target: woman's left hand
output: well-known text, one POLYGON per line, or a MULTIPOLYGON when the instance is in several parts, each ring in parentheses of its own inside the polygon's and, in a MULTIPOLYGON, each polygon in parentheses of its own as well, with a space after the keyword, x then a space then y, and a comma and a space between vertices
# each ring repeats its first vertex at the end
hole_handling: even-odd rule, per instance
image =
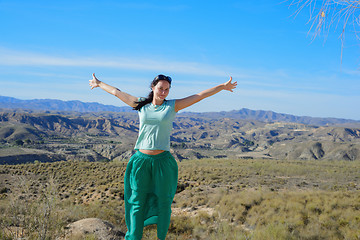
POLYGON ((232 92, 233 92, 233 89, 235 89, 237 85, 237 81, 233 82, 232 83, 232 78, 230 75, 230 80, 225 83, 224 84, 224 90, 226 90, 232 92))

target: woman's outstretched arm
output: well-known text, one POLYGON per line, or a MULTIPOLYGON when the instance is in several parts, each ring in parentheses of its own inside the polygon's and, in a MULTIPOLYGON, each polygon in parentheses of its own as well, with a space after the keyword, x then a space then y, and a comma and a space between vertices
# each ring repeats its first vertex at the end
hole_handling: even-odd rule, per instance
POLYGON ((134 107, 138 104, 134 103, 138 101, 138 99, 137 98, 127 93, 123 92, 118 89, 103 82, 99 80, 95 77, 95 73, 93 73, 93 77, 90 81, 89 79, 89 84, 91 87, 91 89, 93 89, 97 87, 99 87, 109 93, 117 97, 125 103, 131 107, 134 107))
POLYGON ((203 91, 197 94, 192 95, 188 97, 180 99, 177 99, 175 103, 175 110, 176 112, 183 109, 188 107, 200 101, 205 98, 209 97, 223 90, 227 90, 228 91, 233 92, 233 89, 235 89, 237 85, 237 82, 232 82, 232 77, 230 77, 230 80, 225 83, 219 85, 209 89, 203 91))

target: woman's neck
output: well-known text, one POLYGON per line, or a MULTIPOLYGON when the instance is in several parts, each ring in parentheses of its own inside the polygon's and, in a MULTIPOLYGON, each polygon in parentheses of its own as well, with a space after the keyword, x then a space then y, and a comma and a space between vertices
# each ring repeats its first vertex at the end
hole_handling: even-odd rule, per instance
POLYGON ((156 106, 157 104, 158 106, 163 104, 164 102, 164 100, 159 100, 153 99, 152 104, 156 106))

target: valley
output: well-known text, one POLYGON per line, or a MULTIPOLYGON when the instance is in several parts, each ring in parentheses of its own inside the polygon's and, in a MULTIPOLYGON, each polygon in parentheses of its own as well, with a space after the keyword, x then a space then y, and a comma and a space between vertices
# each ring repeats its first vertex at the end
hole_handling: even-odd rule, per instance
MULTIPOLYGON (((340 160, 355 161, 360 159, 360 129, 338 126, 320 126, 286 122, 264 122, 232 118, 223 118, 195 117, 179 114, 175 120, 171 137, 171 152, 178 161, 207 158, 260 159, 317 160, 340 160)), ((111 112, 99 113, 34 113, 10 111, 0 112, 0 164, 14 164, 38 161, 43 162, 48 162, 64 160, 95 161, 126 161, 134 152, 133 148, 138 132, 138 121, 136 112, 129 112, 115 113, 111 112)))

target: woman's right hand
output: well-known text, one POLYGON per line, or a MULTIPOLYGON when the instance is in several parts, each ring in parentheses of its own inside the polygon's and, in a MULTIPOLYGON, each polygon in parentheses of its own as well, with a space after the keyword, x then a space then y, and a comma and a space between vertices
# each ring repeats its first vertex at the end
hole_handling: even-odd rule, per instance
POLYGON ((93 89, 100 86, 98 85, 102 82, 100 81, 95 77, 95 73, 93 73, 93 79, 89 80, 89 84, 91 88, 92 89, 93 89))

